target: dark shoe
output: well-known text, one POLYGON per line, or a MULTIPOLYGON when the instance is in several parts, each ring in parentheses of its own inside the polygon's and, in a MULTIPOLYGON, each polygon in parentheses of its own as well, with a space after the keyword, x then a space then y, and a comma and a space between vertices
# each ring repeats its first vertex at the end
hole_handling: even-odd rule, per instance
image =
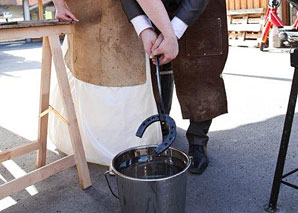
POLYGON ((205 171, 208 166, 209 162, 206 151, 207 147, 208 146, 198 145, 189 145, 189 156, 193 157, 191 165, 189 169, 190 173, 197 174, 201 174, 205 171))

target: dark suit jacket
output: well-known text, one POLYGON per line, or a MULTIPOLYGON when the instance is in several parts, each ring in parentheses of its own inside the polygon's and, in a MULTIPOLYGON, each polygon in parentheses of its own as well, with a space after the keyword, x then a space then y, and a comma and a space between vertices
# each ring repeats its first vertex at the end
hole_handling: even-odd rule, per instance
MULTIPOLYGON (((177 95, 181 107, 182 113, 184 119, 190 119, 198 122, 208 120, 227 112, 227 103, 224 83, 221 74, 225 65, 228 53, 228 38, 226 8, 226 0, 165 0, 164 3, 168 12, 170 17, 177 16, 190 26, 179 41, 179 55, 173 62, 173 68, 177 95)), ((122 0, 123 7, 129 19, 133 18, 144 13, 135 0, 122 0)), ((152 81, 154 86, 155 80, 152 81)), ((154 80, 154 73, 152 77, 154 80)))
MULTIPOLYGON (((176 10, 174 15, 176 16, 189 26, 192 25, 203 12, 208 4, 209 0, 163 0, 164 5, 168 8, 175 8, 176 10)), ((136 1, 137 0, 121 0, 124 12, 125 12, 129 20, 131 20, 137 16, 139 15, 143 15, 145 14, 141 8, 136 1)))

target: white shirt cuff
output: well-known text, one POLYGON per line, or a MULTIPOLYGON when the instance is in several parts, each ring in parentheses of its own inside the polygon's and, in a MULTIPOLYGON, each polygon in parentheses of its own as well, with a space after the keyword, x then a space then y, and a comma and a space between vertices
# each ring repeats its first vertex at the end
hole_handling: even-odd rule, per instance
POLYGON ((136 17, 131 20, 131 22, 133 25, 138 36, 140 36, 141 32, 148 28, 153 28, 152 24, 149 18, 145 15, 140 15, 136 17))
POLYGON ((188 27, 188 25, 182 21, 182 20, 177 17, 174 17, 171 22, 172 24, 172 26, 174 30, 176 36, 179 40, 182 37, 188 27))

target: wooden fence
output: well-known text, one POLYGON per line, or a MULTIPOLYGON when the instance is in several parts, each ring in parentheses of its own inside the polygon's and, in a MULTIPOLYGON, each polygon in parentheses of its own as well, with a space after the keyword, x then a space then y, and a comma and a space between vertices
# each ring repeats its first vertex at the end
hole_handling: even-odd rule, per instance
POLYGON ((261 8, 266 9, 267 7, 267 0, 226 0, 227 8, 227 10, 232 10, 249 9, 254 9, 261 8))
POLYGON ((229 33, 229 42, 231 46, 239 46, 254 47, 258 47, 260 43, 260 39, 264 23, 264 16, 267 8, 267 4, 268 0, 226 0, 227 6, 228 23, 229 33))

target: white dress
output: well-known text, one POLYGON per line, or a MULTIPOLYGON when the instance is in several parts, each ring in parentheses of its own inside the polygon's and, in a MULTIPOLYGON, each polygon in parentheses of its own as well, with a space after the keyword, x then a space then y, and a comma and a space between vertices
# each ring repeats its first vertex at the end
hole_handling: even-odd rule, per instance
MULTIPOLYGON (((155 104, 151 82, 150 67, 150 61, 146 55, 146 83, 141 85, 125 87, 112 87, 98 86, 84 82, 75 78, 68 69, 68 76, 72 93, 83 144, 88 163, 89 162, 110 166, 112 158, 120 152, 126 149, 142 145, 160 144, 162 139, 160 127, 158 123, 152 124, 146 131, 142 139, 136 137, 135 134, 141 122, 151 115, 157 114, 156 104, 155 104)), ((51 113, 49 119, 49 140, 62 152, 68 154, 72 154, 73 152, 67 127, 58 117, 51 113)), ((65 117, 65 111, 62 102, 59 89, 56 85, 55 88, 51 93, 51 105, 65 117)), ((68 48, 65 41, 62 48, 65 55, 68 48)))

